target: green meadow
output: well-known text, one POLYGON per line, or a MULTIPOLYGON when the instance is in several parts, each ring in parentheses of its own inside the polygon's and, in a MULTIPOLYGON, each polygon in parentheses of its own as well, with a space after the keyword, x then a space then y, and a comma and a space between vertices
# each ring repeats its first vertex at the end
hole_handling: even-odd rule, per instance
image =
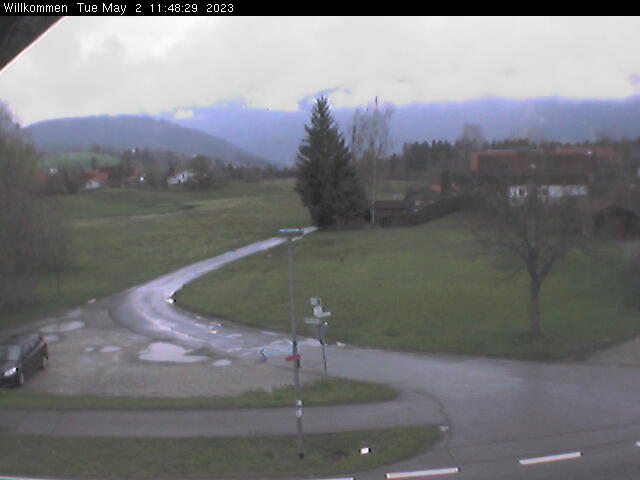
MULTIPOLYGON (((624 260, 611 245, 594 245, 591 254, 575 252, 559 264, 544 284, 542 291, 542 326, 545 338, 532 340, 528 334, 528 277, 523 273, 510 277, 477 247, 472 230, 480 227, 471 213, 457 213, 420 226, 408 228, 318 232, 294 243, 295 286, 298 319, 312 315, 308 297, 322 297, 325 310, 332 311, 328 340, 387 349, 423 352, 443 352, 531 359, 547 359, 581 355, 599 346, 640 333, 639 312, 630 306, 631 293, 626 277, 624 260)), ((186 308, 262 328, 287 331, 288 303, 286 249, 282 247, 228 265, 188 285, 176 295, 179 304, 186 308)))
POLYGON ((274 235, 282 225, 310 225, 309 217, 292 188, 291 182, 276 181, 256 183, 233 182, 212 191, 196 192, 178 188, 161 191, 141 189, 105 189, 52 197, 49 201, 58 203, 70 224, 69 247, 71 252, 69 264, 60 275, 48 274, 39 279, 39 286, 30 304, 3 314, 0 326, 10 326, 26 320, 42 317, 63 309, 86 303, 90 299, 107 296, 194 262, 274 235))

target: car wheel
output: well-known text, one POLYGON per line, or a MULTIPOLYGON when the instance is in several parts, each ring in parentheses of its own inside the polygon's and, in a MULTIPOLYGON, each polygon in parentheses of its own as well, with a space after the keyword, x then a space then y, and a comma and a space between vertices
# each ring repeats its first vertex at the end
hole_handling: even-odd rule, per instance
POLYGON ((17 387, 24 385, 25 377, 24 379, 24 374, 22 370, 23 369, 19 369, 17 373, 16 380, 16 386, 19 386, 17 387))
POLYGON ((40 368, 43 370, 47 368, 48 366, 48 356, 44 355, 41 358, 41 363, 40 368))

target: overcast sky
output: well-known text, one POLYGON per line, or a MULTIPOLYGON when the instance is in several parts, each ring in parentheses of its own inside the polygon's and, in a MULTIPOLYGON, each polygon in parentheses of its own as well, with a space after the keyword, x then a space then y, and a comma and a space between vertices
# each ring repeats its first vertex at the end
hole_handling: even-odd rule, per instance
POLYGON ((190 116, 192 108, 231 100, 245 103, 247 107, 295 111, 301 98, 332 88, 329 97, 336 107, 363 105, 377 95, 384 101, 399 105, 413 102, 458 101, 490 95, 523 98, 559 95, 576 98, 621 98, 640 93, 640 18, 538 18, 268 17, 159 17, 67 17, 0 74, 0 98, 9 104, 23 124, 53 118, 102 114, 175 112, 175 116, 190 116))

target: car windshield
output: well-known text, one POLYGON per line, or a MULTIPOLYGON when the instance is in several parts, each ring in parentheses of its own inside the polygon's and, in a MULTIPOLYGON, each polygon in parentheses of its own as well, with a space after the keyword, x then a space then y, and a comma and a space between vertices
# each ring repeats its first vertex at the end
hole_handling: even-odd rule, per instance
POLYGON ((20 359, 21 350, 19 346, 15 345, 0 345, 0 362, 14 361, 20 359))
POLYGON ((21 360, 0 373, 0 478, 187 478, 392 480, 441 477, 480 480, 640 478, 640 53, 640 17, 544 17, 332 16, 331 2, 253 2, 264 16, 251 16, 251 2, 173 1, 108 2, 0 1, 0 351, 0 359, 15 360, 23 347, 21 360), (291 15, 307 4, 312 17, 291 15))

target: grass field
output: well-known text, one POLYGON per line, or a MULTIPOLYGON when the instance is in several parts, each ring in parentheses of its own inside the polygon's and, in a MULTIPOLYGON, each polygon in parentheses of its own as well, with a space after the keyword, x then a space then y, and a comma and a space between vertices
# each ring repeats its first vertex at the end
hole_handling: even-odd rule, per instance
MULTIPOLYGON (((0 389, 0 409, 55 409, 59 410, 78 409, 86 410, 107 409, 134 409, 138 410, 155 409, 260 408, 291 406, 294 395, 292 386, 277 387, 271 392, 262 391, 250 392, 235 396, 179 398, 152 398, 77 396, 35 393, 18 389, 0 389)), ((396 391, 384 385, 333 378, 329 378, 301 385, 301 394, 305 401, 305 406, 336 405, 390 401, 397 397, 396 391)))
POLYGON ((137 189, 110 189, 53 197, 70 219, 72 259, 68 269, 58 277, 51 275, 42 278, 33 302, 20 310, 1 314, 0 327, 12 325, 22 321, 49 315, 61 309, 83 304, 90 299, 109 295, 196 261, 272 236, 283 226, 305 226, 310 224, 309 217, 292 188, 291 182, 231 183, 219 189, 202 193, 179 189, 156 191, 137 189))
MULTIPOLYGON (((578 354, 598 345, 640 333, 639 312, 628 306, 629 289, 624 276, 622 259, 605 249, 597 256, 576 253, 561 263, 542 288, 542 328, 548 338, 534 341, 528 337, 528 282, 524 274, 506 281, 489 257, 479 255, 470 231, 473 218, 464 213, 446 217, 419 227, 316 233, 296 243, 294 255, 298 318, 311 315, 308 297, 321 296, 326 310, 332 311, 328 340, 391 349, 427 352, 446 352, 534 359, 554 358, 578 354)), ((286 249, 279 249, 235 262, 188 285, 176 297, 183 307, 263 328, 285 331, 288 305, 286 249)))
POLYGON ((351 474, 409 458, 429 449, 440 437, 437 427, 416 426, 318 435, 305 435, 305 456, 302 460, 297 457, 295 436, 207 438, 82 438, 15 435, 0 435, 0 470, 3 475, 36 476, 51 478, 254 478, 351 474), (359 455, 359 448, 367 445, 373 452, 368 455, 359 455))

